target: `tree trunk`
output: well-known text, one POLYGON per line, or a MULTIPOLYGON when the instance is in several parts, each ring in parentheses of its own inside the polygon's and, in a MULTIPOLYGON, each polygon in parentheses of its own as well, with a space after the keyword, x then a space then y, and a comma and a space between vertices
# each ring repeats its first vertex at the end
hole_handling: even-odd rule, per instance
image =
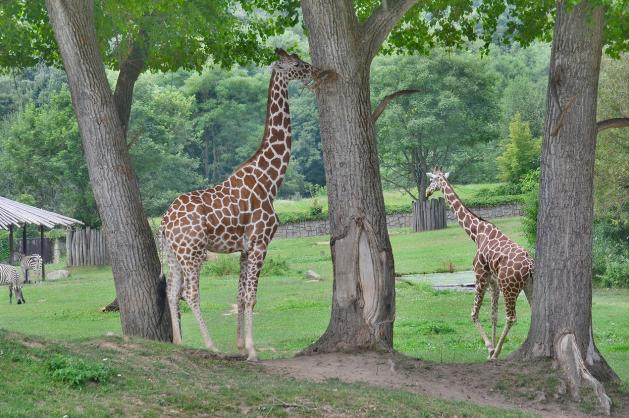
POLYGON ((387 230, 374 127, 371 116, 369 80, 370 54, 366 52, 360 38, 361 28, 356 18, 351 1, 304 1, 302 5, 304 20, 309 32, 309 43, 314 66, 326 70, 333 70, 338 74, 334 80, 324 82, 317 91, 324 162, 327 182, 331 236, 331 249, 334 268, 333 302, 330 322, 325 334, 304 352, 308 353, 368 349, 392 350, 393 324, 395 312, 394 263, 387 230))
POLYGON ((515 356, 521 358, 556 357, 558 340, 565 335, 573 334, 580 354, 590 371, 597 377, 605 381, 616 377, 596 348, 592 339, 592 235, 593 213, 593 175, 597 129, 596 118, 597 94, 600 61, 602 52, 603 8, 590 6, 586 1, 567 11, 564 1, 559 0, 552 48, 541 161, 540 200, 537 231, 536 269, 533 282, 532 320, 527 339, 515 356))
POLYGON ((73 103, 79 126, 90 178, 95 198, 103 223, 103 229, 110 255, 117 296, 119 300, 123 334, 167 341, 172 339, 169 312, 166 306, 165 283, 160 276, 160 267, 155 244, 141 203, 139 189, 132 167, 126 144, 124 131, 106 77, 96 38, 92 1, 68 0, 46 0, 50 20, 60 49, 68 79, 73 103))

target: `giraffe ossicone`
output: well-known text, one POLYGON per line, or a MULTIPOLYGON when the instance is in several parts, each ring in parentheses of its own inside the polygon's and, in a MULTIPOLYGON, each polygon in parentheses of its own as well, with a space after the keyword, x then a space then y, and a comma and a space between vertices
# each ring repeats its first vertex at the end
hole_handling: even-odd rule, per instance
POLYGON ((240 263, 240 275, 237 300, 238 313, 237 340, 238 349, 250 360, 257 360, 253 339, 252 324, 259 274, 265 259, 268 245, 275 233, 279 223, 273 207, 273 202, 281 185, 289 163, 291 153, 291 127, 288 100, 288 84, 290 80, 302 80, 308 88, 315 89, 331 72, 320 70, 281 49, 275 49, 279 59, 273 64, 269 86, 265 127, 261 145, 252 157, 241 164, 229 178, 212 188, 184 193, 174 200, 163 217, 160 228, 163 249, 166 255, 170 269, 167 284, 167 294, 173 329, 173 343, 181 343, 179 300, 184 299, 189 305, 197 321, 206 347, 217 352, 201 313, 199 293, 199 272, 207 251, 222 253, 241 252, 240 263))
POLYGON ((475 299, 471 314, 471 318, 484 341, 489 353, 489 359, 493 360, 498 357, 509 331, 516 319, 516 300, 523 289, 530 304, 530 294, 528 287, 532 280, 534 268, 534 260, 526 250, 511 240, 493 224, 479 217, 465 207, 450 185, 447 179, 449 173, 444 173, 440 167, 435 167, 433 173, 426 173, 431 180, 426 192, 427 197, 438 190, 442 192, 456 216, 458 222, 465 231, 477 245, 477 251, 473 262, 473 266, 476 278, 475 283, 475 299), (487 286, 491 288, 492 307, 491 311, 492 331, 492 340, 488 338, 478 318, 487 286), (498 301, 501 291, 503 295, 506 311, 506 324, 498 341, 496 343, 496 332, 498 301))

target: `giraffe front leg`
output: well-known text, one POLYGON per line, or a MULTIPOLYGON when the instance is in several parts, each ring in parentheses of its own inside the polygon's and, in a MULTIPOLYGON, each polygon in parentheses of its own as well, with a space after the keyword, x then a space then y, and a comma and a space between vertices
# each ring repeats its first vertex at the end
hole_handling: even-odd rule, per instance
POLYGON ((257 356, 254 345, 253 336, 253 309, 256 303, 256 295, 259 275, 267 252, 267 246, 265 242, 253 245, 253 249, 248 253, 247 260, 247 273, 244 288, 244 318, 245 340, 245 349, 247 353, 247 361, 257 361, 257 356))
POLYGON ((244 355, 245 353, 245 336, 244 331, 245 295, 245 286, 247 274, 247 261, 248 257, 246 251, 242 251, 240 259, 240 272, 239 285, 237 299, 237 310, 238 314, 237 323, 237 347, 240 353, 244 355))

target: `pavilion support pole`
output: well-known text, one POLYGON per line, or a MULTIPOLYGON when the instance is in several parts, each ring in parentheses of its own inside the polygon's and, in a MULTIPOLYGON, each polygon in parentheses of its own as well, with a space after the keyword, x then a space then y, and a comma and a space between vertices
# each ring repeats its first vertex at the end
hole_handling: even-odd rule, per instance
MULTIPOLYGON (((23 255, 27 255, 27 225, 25 222, 23 226, 22 243, 22 253, 23 255)), ((25 283, 29 283, 28 270, 29 269, 24 269, 25 279, 25 283)))
POLYGON ((13 264, 14 261, 13 256, 14 249, 13 230, 13 225, 9 225, 9 264, 13 264))
POLYGON ((42 259, 41 274, 41 280, 45 282, 45 270, 44 249, 44 226, 40 224, 40 255, 42 259))

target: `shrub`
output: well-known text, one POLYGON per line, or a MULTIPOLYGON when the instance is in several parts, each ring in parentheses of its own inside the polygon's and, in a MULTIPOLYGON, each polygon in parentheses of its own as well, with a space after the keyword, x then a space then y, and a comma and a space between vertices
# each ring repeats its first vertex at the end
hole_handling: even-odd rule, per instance
MULTIPOLYGON (((216 261, 204 263, 200 273, 214 277, 224 277, 228 276, 239 275, 240 271, 240 264, 239 257, 231 255, 220 255, 216 261)), ((261 276, 279 276, 288 274, 290 270, 288 263, 283 257, 267 257, 265 261, 261 272, 261 276)))
POLYGON ((288 263, 283 257, 267 257, 264 263, 261 273, 262 276, 278 276, 287 275, 290 271, 288 263))
POLYGON ((240 263, 239 258, 231 255, 220 255, 216 261, 204 263, 201 269, 201 273, 204 274, 215 277, 223 277, 233 275, 238 275, 240 270, 240 263))
POLYGON ((523 198, 523 215, 522 228, 530 247, 534 248, 536 243, 537 223, 539 204, 539 181, 540 171, 539 168, 528 173, 523 179, 520 186, 524 193, 523 198))
POLYGON ((52 378, 69 384, 76 387, 81 386, 88 382, 93 382, 98 383, 107 381, 113 373, 111 369, 103 364, 91 361, 84 360, 80 358, 65 356, 58 354, 48 361, 48 369, 49 373, 52 378))

